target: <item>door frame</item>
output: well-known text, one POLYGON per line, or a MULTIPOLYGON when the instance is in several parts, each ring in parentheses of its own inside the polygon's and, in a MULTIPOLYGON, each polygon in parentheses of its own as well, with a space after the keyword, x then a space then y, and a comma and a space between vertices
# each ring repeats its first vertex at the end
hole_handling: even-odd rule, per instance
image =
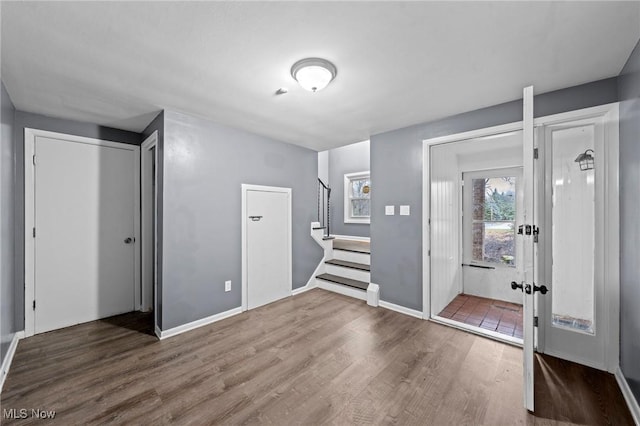
MULTIPOLYGON (((541 320, 537 333, 537 351, 566 359, 598 369, 605 369, 609 372, 615 372, 619 364, 619 315, 620 311, 619 242, 620 236, 619 213, 619 103, 616 102, 579 110, 566 112, 539 118, 534 121, 536 132, 536 145, 543 153, 545 140, 543 133, 545 126, 558 125, 568 122, 593 118, 602 118, 604 127, 604 153, 606 173, 603 178, 604 194, 597 194, 596 202, 603 206, 603 218, 604 228, 600 230, 604 235, 605 240, 602 277, 606 287, 604 295, 604 314, 607 327, 603 332, 605 336, 605 350, 604 365, 593 365, 564 353, 557 353, 546 348, 545 337, 547 321, 541 320)), ((549 217, 550 208, 544 197, 545 174, 538 172, 539 180, 538 184, 541 192, 537 212, 543 224, 544 217, 549 217)), ((538 276, 542 283, 549 278, 547 274, 549 257, 541 255, 538 259, 538 276)), ((545 318, 547 305, 541 301, 537 303, 537 316, 545 318)), ((547 225, 541 241, 548 240, 550 229, 547 225)), ((538 166, 544 167, 544 163, 538 166)))
POLYGON ((154 313, 154 330, 157 323, 157 271, 158 267, 157 256, 157 222, 158 176, 158 132, 156 129, 141 145, 141 177, 140 181, 141 189, 141 242, 140 246, 141 254, 141 311, 147 311, 153 307, 154 313), (144 219, 146 211, 150 208, 151 201, 147 195, 147 191, 142 190, 152 183, 147 181, 147 175, 144 170, 150 165, 151 151, 155 147, 154 155, 155 159, 155 167, 153 179, 156 184, 154 188, 155 192, 153 207, 153 212, 155 227, 152 231, 153 235, 152 242, 143 237, 150 231, 151 223, 147 223, 144 219), (154 275, 152 278, 152 288, 148 288, 145 266, 151 262, 155 264, 154 275), (151 244, 156 245, 156 251, 153 250, 151 244), (150 256, 152 252, 154 255, 152 260, 150 256))
MULTIPOLYGON (((513 122, 507 124, 489 127, 466 132, 449 135, 423 140, 423 173, 422 216, 423 277, 422 275, 423 289, 423 319, 432 320, 431 303, 431 269, 430 254, 431 246, 430 217, 431 214, 430 167, 431 156, 430 151, 431 147, 438 145, 485 137, 493 136, 504 133, 508 133, 522 130, 522 122, 513 122)), ((471 326, 465 326, 453 321, 447 321, 443 317, 442 321, 448 325, 463 329, 475 333, 479 332, 471 326)), ((512 341, 504 339, 497 333, 492 333, 492 337, 510 344, 518 344, 512 341)), ((482 334, 483 334, 488 331, 483 329, 482 334)))
POLYGON ((249 191, 256 191, 284 193, 288 195, 288 207, 287 205, 288 217, 287 222, 288 236, 287 240, 288 244, 287 255, 288 253, 288 285, 291 293, 292 291, 292 223, 292 189, 289 188, 247 184, 241 184, 241 270, 242 276, 241 289, 242 311, 248 311, 248 261, 247 257, 248 251, 247 242, 247 196, 249 191))
MULTIPOLYGON (((24 262, 25 274, 25 296, 24 300, 25 332, 25 337, 33 336, 35 332, 35 318, 33 308, 33 303, 35 292, 35 241, 33 237, 33 230, 35 226, 35 178, 34 155, 36 137, 43 137, 78 143, 117 148, 132 151, 134 168, 133 172, 134 198, 134 238, 140 242, 140 147, 123 143, 61 133, 30 128, 24 128, 24 198, 25 202, 24 217, 24 236, 25 258, 24 262)), ((140 288, 141 282, 140 277, 141 267, 140 250, 135 249, 134 254, 134 307, 140 310, 140 288)))

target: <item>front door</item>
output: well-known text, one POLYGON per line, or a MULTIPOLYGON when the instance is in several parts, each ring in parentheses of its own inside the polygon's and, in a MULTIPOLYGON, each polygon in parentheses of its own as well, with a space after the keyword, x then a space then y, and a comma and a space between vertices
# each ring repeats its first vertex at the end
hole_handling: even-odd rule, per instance
POLYGON ((291 295, 291 212, 290 208, 291 196, 290 189, 253 186, 245 191, 246 215, 246 231, 247 309, 252 309, 264 305, 291 295))
POLYGON ((33 161, 34 251, 33 333, 40 333, 134 310, 135 298, 135 175, 136 171, 134 150, 75 141, 57 137, 35 136, 32 147, 35 156, 33 161))
POLYGON ((598 369, 613 371, 617 365, 617 354, 611 351, 612 346, 617 347, 618 276, 617 177, 617 143, 606 130, 613 122, 604 114, 583 118, 570 118, 540 126, 537 130, 540 148, 544 154, 544 210, 543 267, 540 274, 549 291, 539 312, 541 326, 539 351, 598 369))

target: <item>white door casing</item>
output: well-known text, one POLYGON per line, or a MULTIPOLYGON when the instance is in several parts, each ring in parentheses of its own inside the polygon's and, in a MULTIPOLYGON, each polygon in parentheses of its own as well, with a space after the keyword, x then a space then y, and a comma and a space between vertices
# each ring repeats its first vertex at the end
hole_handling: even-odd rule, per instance
POLYGON ((135 146, 25 128, 25 332, 27 336, 46 331, 134 310, 139 306, 139 254, 136 243, 139 237, 139 148, 135 146), (126 238, 131 238, 130 244, 125 243, 126 238))
MULTIPOLYGON (((157 313, 157 301, 155 295, 157 259, 157 232, 155 224, 157 223, 157 147, 158 133, 154 131, 141 145, 141 250, 142 261, 141 270, 141 310, 146 311, 153 309, 157 313)), ((157 318, 153 321, 157 324, 157 318)))
POLYGON ((292 253, 291 188, 284 188, 242 184, 242 304, 243 310, 251 309, 291 295, 292 289, 292 253))

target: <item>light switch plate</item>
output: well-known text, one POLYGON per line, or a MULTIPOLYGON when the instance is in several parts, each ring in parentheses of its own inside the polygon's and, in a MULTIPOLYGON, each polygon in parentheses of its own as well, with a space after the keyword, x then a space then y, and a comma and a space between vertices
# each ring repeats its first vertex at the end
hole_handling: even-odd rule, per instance
POLYGON ((395 215, 395 206, 393 205, 389 205, 385 206, 385 215, 395 215))
POLYGON ((227 292, 231 291, 231 281, 229 280, 230 281, 225 281, 225 292, 227 292))
POLYGON ((410 206, 408 205, 401 205, 400 208, 400 215, 402 215, 406 216, 410 215, 410 206))

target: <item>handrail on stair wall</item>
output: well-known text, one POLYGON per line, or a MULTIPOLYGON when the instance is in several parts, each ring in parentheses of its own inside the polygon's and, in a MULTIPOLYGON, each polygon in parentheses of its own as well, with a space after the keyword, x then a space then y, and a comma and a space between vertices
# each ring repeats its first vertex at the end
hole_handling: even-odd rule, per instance
POLYGON ((318 217, 318 221, 325 229, 325 233, 324 237, 329 239, 330 235, 330 200, 331 188, 327 185, 318 177, 318 198, 317 205, 318 217), (326 199, 326 223, 324 213, 325 197, 326 199), (322 221, 321 218, 321 210, 322 212, 322 221))

